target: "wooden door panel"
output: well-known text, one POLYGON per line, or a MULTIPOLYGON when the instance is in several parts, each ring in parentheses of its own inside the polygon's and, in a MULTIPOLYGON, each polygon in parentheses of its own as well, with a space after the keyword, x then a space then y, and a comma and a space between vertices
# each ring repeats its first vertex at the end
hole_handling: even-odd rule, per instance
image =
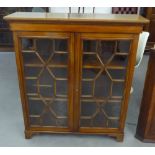
POLYGON ((143 93, 140 110, 137 127, 136 134, 135 136, 140 140, 144 142, 155 142, 155 74, 154 70, 155 66, 155 60, 154 62, 155 56, 155 51, 153 48, 150 52, 150 55, 148 65, 147 72, 145 80, 145 84, 144 88, 143 93))
POLYGON ((155 117, 154 112, 155 114, 155 107, 154 102, 153 98, 154 100, 153 96, 155 95, 155 85, 153 85, 152 94, 152 101, 151 105, 152 103, 150 110, 150 119, 151 117, 150 122, 149 126, 150 124, 150 126, 148 130, 148 135, 153 138, 154 136, 155 138, 155 117))
POLYGON ((155 14, 155 8, 153 6, 152 9, 152 14, 155 14))
POLYGON ((150 22, 149 30, 150 34, 149 39, 150 42, 154 42, 155 40, 155 28, 154 30, 155 24, 155 19, 152 19, 150 22))
POLYGON ((23 74, 23 79, 25 83, 25 92, 27 100, 28 112, 29 123, 30 127, 35 128, 45 128, 43 127, 52 128, 59 128, 66 131, 66 127, 71 132, 73 125, 73 115, 72 117, 73 109, 73 75, 71 67, 75 66, 74 65, 74 59, 71 41, 73 39, 72 35, 68 33, 64 34, 56 33, 35 33, 28 34, 30 33, 21 33, 20 39, 22 47, 21 48, 22 65, 24 73, 23 74))
POLYGON ((126 97, 126 90, 131 88, 126 88, 127 81, 126 80, 129 68, 129 59, 132 47, 132 42, 133 38, 128 35, 124 36, 118 35, 102 34, 96 35, 92 34, 81 34, 80 39, 81 45, 80 49, 81 51, 81 58, 80 62, 81 64, 80 73, 79 94, 80 98, 79 105, 79 130, 82 132, 90 131, 95 132, 100 132, 104 131, 108 129, 116 130, 120 128, 122 122, 120 121, 122 116, 121 115, 122 111, 124 111, 123 107, 125 103, 126 97))

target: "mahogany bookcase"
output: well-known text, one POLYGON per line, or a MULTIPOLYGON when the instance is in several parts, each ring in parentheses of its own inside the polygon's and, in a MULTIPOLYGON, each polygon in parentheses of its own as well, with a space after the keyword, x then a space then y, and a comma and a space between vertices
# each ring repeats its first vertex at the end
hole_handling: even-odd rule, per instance
POLYGON ((150 21, 138 15, 115 15, 93 14, 69 14, 35 13, 17 12, 4 17, 9 23, 11 31, 13 31, 14 42, 16 54, 16 59, 21 97, 25 126, 25 137, 29 138, 36 133, 70 133, 93 134, 102 134, 114 137, 119 141, 123 141, 124 132, 124 128, 128 105, 128 102, 134 69, 135 60, 139 35, 143 29, 143 25, 150 21))

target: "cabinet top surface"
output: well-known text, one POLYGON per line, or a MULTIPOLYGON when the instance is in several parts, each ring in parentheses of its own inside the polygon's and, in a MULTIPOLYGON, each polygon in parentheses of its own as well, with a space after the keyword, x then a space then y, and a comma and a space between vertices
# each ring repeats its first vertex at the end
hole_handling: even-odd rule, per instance
POLYGON ((139 15, 134 15, 110 14, 82 14, 74 13, 70 14, 60 13, 49 13, 23 12, 17 12, 13 13, 4 17, 5 20, 12 21, 45 21, 61 22, 59 21, 68 22, 95 22, 112 23, 135 23, 144 24, 150 22, 147 19, 139 15))

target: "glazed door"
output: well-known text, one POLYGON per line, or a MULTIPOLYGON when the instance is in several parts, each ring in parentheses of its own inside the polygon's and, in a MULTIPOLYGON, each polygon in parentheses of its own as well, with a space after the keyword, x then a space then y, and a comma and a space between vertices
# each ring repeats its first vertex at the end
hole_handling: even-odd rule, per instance
POLYGON ((131 82, 132 78, 128 79, 129 77, 129 71, 132 67, 133 70, 133 63, 131 67, 130 61, 131 62, 130 58, 134 48, 133 47, 134 38, 133 35, 111 34, 88 34, 85 33, 77 35, 77 42, 80 46, 76 53, 79 60, 79 62, 76 62, 77 66, 76 69, 78 70, 76 78, 76 92, 75 96, 77 97, 76 108, 75 119, 77 120, 76 129, 81 132, 109 132, 118 131, 123 125, 125 119, 127 106, 127 101, 129 96, 130 88, 129 81, 131 82))
POLYGON ((68 33, 57 33, 35 32, 22 32, 18 34, 20 39, 21 45, 19 53, 17 53, 21 59, 21 64, 23 72, 22 77, 24 83, 24 87, 26 102, 26 113, 28 120, 28 125, 31 129, 40 130, 44 130, 48 131, 48 129, 54 131, 71 131, 73 127, 73 115, 72 117, 73 109, 73 79, 74 63, 73 38, 72 34, 68 33))

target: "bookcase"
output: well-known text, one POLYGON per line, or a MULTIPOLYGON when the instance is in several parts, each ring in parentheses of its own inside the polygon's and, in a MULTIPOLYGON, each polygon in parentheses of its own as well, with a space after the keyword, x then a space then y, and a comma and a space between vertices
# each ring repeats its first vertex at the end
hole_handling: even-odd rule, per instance
POLYGON ((135 62, 137 47, 139 36, 143 29, 143 25, 149 22, 148 20, 138 15, 112 15, 90 14, 75 14, 31 13, 19 12, 4 17, 9 23, 11 31, 13 31, 15 49, 18 72, 20 91, 24 117, 25 129, 25 137, 29 138, 36 133, 65 133, 98 134, 108 135, 114 137, 119 141, 123 141, 125 121, 130 93, 135 62))

